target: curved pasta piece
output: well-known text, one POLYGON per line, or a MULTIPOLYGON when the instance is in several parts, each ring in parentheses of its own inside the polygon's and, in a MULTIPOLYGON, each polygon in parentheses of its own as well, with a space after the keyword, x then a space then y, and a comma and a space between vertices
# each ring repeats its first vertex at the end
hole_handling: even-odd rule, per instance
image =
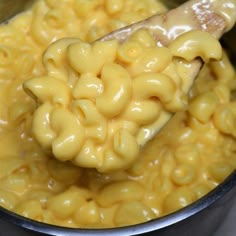
POLYGON ((170 102, 163 104, 164 108, 169 112, 173 112, 182 111, 187 107, 188 101, 188 95, 183 92, 184 91, 178 90, 173 94, 174 100, 173 98, 170 102))
POLYGON ((143 187, 138 183, 130 180, 126 180, 124 181, 120 181, 107 184, 106 186, 102 188, 98 195, 96 199, 101 206, 103 207, 107 207, 112 206, 117 203, 120 202, 124 201, 125 202, 133 200, 141 200, 145 193, 145 191, 143 187))
POLYGON ((49 103, 45 103, 39 107, 34 113, 32 124, 32 130, 33 134, 42 147, 48 149, 51 147, 52 142, 54 139, 56 135, 56 134, 53 130, 50 125, 50 115, 53 109, 53 106, 49 103))
POLYGON ((129 104, 125 111, 122 115, 123 118, 127 120, 130 120, 139 125, 143 125, 152 123, 154 120, 158 118, 160 114, 162 109, 162 105, 159 103, 155 101, 149 100, 144 100, 142 101, 136 101, 129 104))
POLYGON ((113 1, 109 0, 111 1, 106 1, 104 4, 104 6, 107 12, 112 15, 113 14, 119 13, 125 6, 124 2, 125 4, 125 1, 124 0, 118 1, 113 1))
POLYGON ((85 136, 84 129, 77 120, 73 113, 71 113, 68 109, 62 108, 57 108, 51 113, 51 117, 50 117, 52 129, 54 130, 57 135, 57 137, 53 140, 52 145, 52 151, 56 158, 62 161, 72 160, 79 152, 83 144, 85 136))
POLYGON ((232 110, 228 107, 226 106, 220 105, 216 110, 213 115, 212 119, 214 124, 217 128, 219 130, 223 133, 231 135, 235 137, 236 137, 235 119, 235 115, 232 110))
POLYGON ((69 88, 66 83, 60 80, 58 80, 52 77, 44 76, 46 77, 38 77, 25 81, 23 85, 24 90, 32 97, 39 101, 41 103, 47 102, 51 102, 55 104, 59 104, 63 106, 67 106, 68 105, 70 101, 71 93, 69 88))
POLYGON ((56 8, 49 9, 47 13, 44 17, 44 19, 47 25, 53 29, 57 30, 57 29, 65 27, 68 21, 68 16, 71 12, 70 11, 71 9, 67 7, 67 6, 64 2, 64 6, 60 9, 54 9, 56 8), (62 16, 63 14, 63 18, 62 16))
POLYGON ((198 57, 201 57, 204 62, 208 62, 212 59, 214 59, 219 60, 222 56, 222 48, 220 42, 214 37, 209 33, 207 32, 197 30, 193 30, 188 32, 184 33, 175 39, 169 46, 169 48, 174 56, 183 58, 188 61, 192 61, 198 57))
POLYGON ((114 217, 114 221, 117 226, 124 226, 133 225, 139 223, 146 222, 152 219, 156 218, 156 216, 150 207, 147 207, 142 201, 136 200, 132 200, 130 201, 124 201, 121 203, 119 205, 115 213, 114 217))
POLYGON ((144 74, 140 74, 142 75, 136 77, 133 82, 133 95, 136 100, 137 98, 137 101, 141 101, 157 99, 157 101, 161 102, 163 107, 167 110, 171 112, 175 112, 180 110, 184 108, 187 102, 186 96, 175 83, 169 76, 161 73, 146 73, 144 74))
POLYGON ((97 41, 92 44, 87 43, 85 42, 75 43, 71 45, 68 47, 67 56, 70 64, 72 68, 76 71, 81 74, 92 73, 97 76, 101 72, 102 68, 105 63, 114 61, 116 54, 118 43, 115 39, 110 41, 97 41))
POLYGON ((127 71, 121 66, 117 64, 111 63, 107 63, 103 68, 101 74, 101 78, 104 86, 104 90, 101 96, 97 97, 96 101, 96 105, 99 111, 105 116, 110 118, 115 116, 121 113, 124 109, 129 101, 131 97, 131 78, 127 71))
POLYGON ((153 47, 144 49, 142 54, 127 67, 130 73, 133 77, 138 75, 144 72, 160 72, 164 70, 170 63, 172 59, 172 55, 170 50, 168 49, 170 48, 154 46, 156 47, 153 47))
POLYGON ((120 46, 117 52, 118 59, 122 61, 123 62, 127 63, 131 63, 137 59, 137 58, 141 56, 143 52, 143 48, 141 44, 138 42, 133 40, 129 40, 120 45, 120 46))
POLYGON ((102 93, 103 89, 103 85, 101 79, 97 77, 92 74, 82 74, 76 83, 73 89, 73 91, 72 93, 74 98, 86 98, 91 99, 95 98, 100 94, 102 93))
POLYGON ((155 47, 155 49, 157 45, 156 44, 155 38, 153 36, 148 30, 143 28, 144 29, 140 29, 136 31, 131 35, 129 37, 130 40, 132 40, 136 41, 142 45, 142 46, 146 48, 151 47, 155 47))
POLYGON ((126 130, 122 129, 120 129, 114 134, 113 141, 113 151, 111 148, 107 149, 104 153, 104 157, 103 164, 102 166, 98 166, 97 169, 101 172, 107 172, 117 170, 125 169, 129 167, 134 161, 138 156, 139 150, 139 146, 136 141, 135 137, 126 130))
POLYGON ((227 55, 227 52, 223 51, 223 54, 221 60, 217 61, 213 61, 209 63, 209 66, 215 75, 217 79, 222 81, 224 83, 231 83, 229 82, 235 79, 235 70, 234 65, 231 64, 230 60, 227 55))
POLYGON ((88 15, 88 11, 90 14, 90 12, 95 13, 95 11, 94 11, 99 5, 99 1, 90 1, 78 0, 74 2, 74 9, 77 15, 83 19, 88 15))
POLYGON ((173 182, 177 185, 183 186, 186 185, 191 184, 196 178, 196 170, 197 168, 190 164, 186 163, 180 163, 182 164, 177 164, 177 165, 173 170, 171 174, 171 178, 173 182))
POLYGON ((188 111, 192 116, 196 118, 203 123, 204 123, 208 122, 210 118, 211 118, 219 103, 219 99, 214 92, 205 92, 207 93, 203 93, 196 97, 192 100, 188 109, 188 111))
POLYGON ((43 55, 42 62, 43 60, 43 64, 47 71, 49 76, 55 77, 63 80, 67 80, 68 74, 68 69, 66 65, 66 53, 67 47, 73 43, 77 43, 81 41, 80 39, 76 38, 64 38, 58 40, 50 45, 47 49, 43 55))
POLYGON ((92 101, 85 99, 81 99, 73 102, 72 107, 73 112, 76 114, 82 125, 86 126, 86 135, 91 138, 95 139, 97 142, 101 142, 105 140, 108 131, 107 130, 107 123, 105 119, 98 111, 95 105, 92 101))
POLYGON ((80 151, 72 161, 75 165, 87 168, 96 168, 103 165, 103 158, 102 153, 99 153, 95 145, 95 143, 90 140, 86 140, 80 151))
POLYGON ((48 9, 45 3, 45 2, 42 1, 38 3, 33 12, 34 16, 32 19, 32 23, 31 26, 30 31, 33 37, 36 42, 42 45, 47 45, 51 42, 53 37, 49 27, 45 24, 44 16, 48 9))
POLYGON ((133 135, 132 135, 127 131, 125 129, 121 129, 117 132, 116 132, 113 138, 113 147, 115 152, 124 158, 128 161, 137 157, 139 151, 139 147, 133 135))
POLYGON ((25 42, 25 35, 22 31, 10 24, 2 24, 0 30, 0 44, 3 45, 13 46, 18 45, 23 45, 25 42), (17 38, 16 36, 17 34, 17 38))
POLYGON ((141 146, 145 145, 149 140, 155 136, 166 123, 172 116, 172 115, 170 112, 162 111, 159 115, 157 120, 156 120, 152 123, 142 127, 141 128, 138 132, 136 136, 137 143, 141 146))
POLYGON ((136 99, 140 100, 144 100, 152 98, 156 98, 160 100, 161 102, 166 103, 170 102, 173 98, 173 96, 176 90, 177 89, 175 84, 169 76, 159 73, 146 73, 139 76, 137 76, 133 81, 133 95, 136 99))

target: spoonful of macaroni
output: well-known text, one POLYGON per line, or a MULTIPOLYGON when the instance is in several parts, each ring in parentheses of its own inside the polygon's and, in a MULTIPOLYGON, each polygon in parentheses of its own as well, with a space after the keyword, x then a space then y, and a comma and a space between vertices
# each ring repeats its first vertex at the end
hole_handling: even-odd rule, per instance
POLYGON ((160 129, 167 123, 174 113, 186 109, 188 102, 188 93, 203 63, 212 60, 219 60, 222 56, 222 49, 218 39, 234 26, 236 18, 236 0, 192 0, 164 14, 154 16, 145 20, 115 31, 92 43, 88 43, 76 38, 67 38, 59 40, 50 45, 44 54, 42 59, 46 70, 45 75, 33 78, 24 83, 24 90, 35 99, 37 105, 33 115, 32 130, 35 138, 43 149, 52 153, 55 158, 62 161, 69 161, 76 165, 87 168, 96 168, 100 173, 129 168, 138 157, 140 148, 157 134, 160 129))

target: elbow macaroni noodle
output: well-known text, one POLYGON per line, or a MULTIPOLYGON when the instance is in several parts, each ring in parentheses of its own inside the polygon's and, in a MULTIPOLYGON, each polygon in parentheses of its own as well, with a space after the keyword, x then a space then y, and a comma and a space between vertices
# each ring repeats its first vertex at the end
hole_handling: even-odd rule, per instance
POLYGON ((114 40, 101 42, 95 40, 107 33, 118 28, 143 19, 153 14, 166 11, 164 5, 157 0, 92 0, 37 0, 29 10, 17 16, 7 23, 0 26, 0 146, 0 206, 29 218, 46 223, 76 228, 108 228, 136 224, 166 215, 190 204, 203 196, 224 180, 236 167, 235 151, 236 145, 236 104, 234 100, 235 80, 235 71, 219 42, 207 33, 194 31, 182 35, 166 47, 156 46, 153 37, 145 30, 138 31, 122 44, 114 40), (191 85, 185 75, 186 69, 195 57, 200 57, 206 62, 189 94, 190 99, 187 103, 187 91, 191 85), (177 112, 155 138, 141 148, 147 137, 160 127, 164 119, 177 112))
POLYGON ((33 133, 36 139, 42 147, 51 150, 54 156, 61 161, 70 161, 79 166, 89 168, 95 168, 99 171, 106 172, 130 167, 138 157, 139 149, 148 137, 141 137, 139 130, 160 129, 163 114, 170 114, 184 109, 186 105, 186 95, 183 90, 185 82, 177 71, 180 58, 187 61, 191 61, 198 57, 202 57, 205 62, 211 59, 220 59, 222 52, 219 42, 206 32, 192 31, 182 35, 170 44, 169 48, 156 46, 149 34, 147 43, 141 36, 146 33, 139 33, 120 45, 116 40, 108 41, 97 41, 93 43, 88 43, 70 38, 62 39, 52 44, 45 52, 43 58, 43 63, 47 72, 45 76, 36 77, 24 82, 24 88, 37 102, 40 113, 36 111, 33 117, 33 133), (176 71, 177 79, 165 73, 165 69, 173 63, 176 71), (187 44, 193 37, 194 41, 181 49, 181 45, 187 44), (131 130, 124 126, 126 122, 130 122, 131 130), (41 109, 46 103, 50 110, 41 109))

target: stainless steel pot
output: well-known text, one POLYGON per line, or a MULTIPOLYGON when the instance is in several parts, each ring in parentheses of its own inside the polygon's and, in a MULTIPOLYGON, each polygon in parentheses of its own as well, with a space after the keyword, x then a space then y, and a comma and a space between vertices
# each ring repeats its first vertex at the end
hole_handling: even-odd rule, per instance
POLYGON ((215 236, 218 229, 221 225, 224 219, 230 210, 234 201, 236 198, 236 172, 235 172, 227 178, 224 182, 204 197, 187 207, 167 216, 145 223, 133 226, 111 229, 74 229, 50 225, 34 221, 17 215, 0 207, 0 236, 6 235, 13 236, 32 236, 43 235, 66 236, 121 236, 136 235, 159 236, 174 236, 178 235, 185 236, 215 236))
MULTIPOLYGON (((167 236, 174 236, 178 235, 185 236, 213 236, 217 235, 217 231, 221 226, 226 216, 229 212, 235 200, 236 203, 236 170, 220 185, 204 197, 187 207, 169 215, 149 222, 133 226, 111 229, 74 229, 50 225, 34 221, 15 214, 14 213, 0 207, 0 236, 32 236, 43 235, 66 236, 87 236, 115 236, 134 235, 167 236)), ((26 7, 32 1, 22 0, 18 0, 18 6, 16 6, 9 11, 11 5, 16 1, 9 0, 7 1, 0 1, 0 9, 2 2, 6 2, 5 7, 3 12, 9 12, 6 14, 0 14, 0 21, 3 19, 7 19, 12 16, 22 7, 26 7)), ((233 62, 235 62, 236 54, 236 48, 235 44, 236 34, 236 28, 223 37, 222 42, 228 49, 230 55, 233 62)), ((171 8, 174 4, 169 0, 171 8)))

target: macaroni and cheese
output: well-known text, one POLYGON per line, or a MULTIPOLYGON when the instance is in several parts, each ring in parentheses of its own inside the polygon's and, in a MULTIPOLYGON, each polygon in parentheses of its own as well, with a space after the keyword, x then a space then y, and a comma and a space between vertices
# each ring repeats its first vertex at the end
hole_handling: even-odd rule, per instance
POLYGON ((232 94, 236 87, 235 71, 225 52, 214 38, 206 33, 195 31, 182 35, 167 47, 159 47, 147 31, 141 30, 121 44, 114 40, 101 42, 96 40, 106 33, 154 14, 166 11, 165 6, 157 0, 59 0, 37 0, 31 8, 0 27, 0 166, 0 206, 37 221, 58 225, 77 228, 108 228, 136 224, 160 217, 184 207, 199 199, 223 181, 236 168, 236 130, 234 124, 236 120, 236 105, 232 94), (186 98, 189 85, 184 78, 185 68, 195 56, 200 56, 206 62, 189 94, 189 104, 186 98), (164 128, 139 151, 147 134, 159 128, 162 116, 171 116, 176 113, 164 128), (191 37, 198 37, 200 48, 178 51, 183 43, 191 37))
POLYGON ((192 31, 182 34, 167 47, 157 46, 152 36, 144 29, 133 34, 128 40, 121 44, 117 40, 99 41, 92 43, 87 43, 74 38, 66 38, 56 41, 45 50, 43 57, 43 62, 46 72, 43 76, 33 78, 24 82, 24 89, 36 100, 37 106, 32 119, 32 131, 35 138, 44 149, 51 151, 55 157, 62 161, 69 161, 81 167, 94 168, 101 172, 107 172, 117 170, 126 169, 134 163, 138 157, 140 147, 150 135, 161 128, 166 118, 170 118, 172 113, 185 109, 189 82, 190 78, 186 81, 178 68, 182 66, 184 60, 190 62, 198 57, 202 57, 204 61, 221 58, 222 50, 218 40, 206 32, 198 31, 192 31), (192 37, 196 40, 194 46, 182 46, 188 43, 192 37))

